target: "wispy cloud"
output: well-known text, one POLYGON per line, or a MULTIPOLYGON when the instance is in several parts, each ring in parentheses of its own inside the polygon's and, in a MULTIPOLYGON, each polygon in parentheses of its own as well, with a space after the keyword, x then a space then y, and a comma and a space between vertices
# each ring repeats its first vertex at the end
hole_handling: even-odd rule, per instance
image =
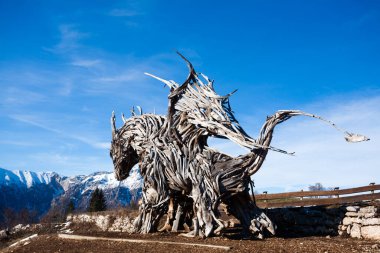
POLYGON ((95 165, 100 170, 108 170, 112 167, 112 163, 111 159, 107 160, 103 160, 102 157, 94 155, 86 155, 82 154, 78 155, 72 154, 65 154, 54 152, 32 152, 26 156, 27 159, 36 163, 44 164, 44 166, 53 166, 51 167, 39 168, 45 171, 51 169, 64 175, 73 175, 73 171, 75 173, 74 175, 88 174, 90 167, 95 165))
POLYGON ((75 140, 76 140, 89 145, 94 148, 103 149, 108 149, 110 144, 108 143, 110 142, 102 142, 94 140, 90 138, 84 134, 78 133, 74 134, 54 127, 49 126, 49 124, 48 120, 46 120, 39 118, 35 116, 28 115, 24 115, 18 114, 20 115, 10 115, 9 117, 17 121, 25 123, 42 129, 51 132, 55 133, 63 137, 69 138, 75 140))
POLYGON ((105 149, 106 150, 110 148, 110 142, 104 142, 96 141, 87 137, 81 135, 71 134, 69 135, 65 135, 65 136, 73 139, 76 140, 80 141, 91 146, 95 148, 101 149, 105 149))
POLYGON ((77 29, 75 25, 71 24, 63 24, 59 26, 59 42, 54 46, 50 48, 44 48, 45 50, 58 54, 64 54, 77 49, 81 46, 80 41, 84 38, 88 37, 90 33, 85 33, 81 32, 77 29))
POLYGON ((32 142, 28 141, 22 141, 6 140, 0 140, 0 144, 6 145, 19 146, 24 147, 28 147, 39 146, 32 142))
POLYGON ((68 79, 63 79, 61 82, 61 86, 58 90, 58 94, 62 95, 63 96, 69 96, 71 94, 73 87, 73 85, 72 80, 68 79))
POLYGON ((131 9, 127 9, 115 8, 117 9, 113 9, 108 13, 110 16, 119 17, 132 17, 136 16, 141 15, 141 13, 131 9))
MULTIPOLYGON (((158 69, 154 73, 159 75, 163 70, 168 68, 168 63, 164 62, 167 60, 160 57, 153 57, 146 59, 132 59, 124 60, 119 65, 120 59, 118 59, 113 62, 104 59, 101 71, 98 71, 88 79, 89 83, 84 88, 85 92, 92 95, 107 94, 113 94, 113 96, 123 96, 127 99, 140 100, 139 97, 146 95, 166 94, 167 90, 162 88, 163 86, 155 80, 145 75, 144 72, 151 72, 152 69, 158 69)), ((152 100, 143 100, 144 103, 150 103, 152 100)))
POLYGON ((66 25, 61 25, 59 29, 61 35, 60 42, 56 45, 56 49, 63 51, 65 51, 73 49, 78 48, 80 40, 85 37, 89 35, 81 32, 76 29, 74 25, 68 25, 64 24, 66 25))
POLYGON ((144 78, 142 70, 131 69, 124 72, 125 73, 117 74, 112 76, 108 76, 100 77, 96 79, 92 80, 95 82, 107 83, 122 82, 136 81, 136 80, 144 78))
MULTIPOLYGON (((366 135, 372 140, 368 142, 360 143, 346 143, 342 134, 324 123, 314 119, 304 118, 294 118, 276 127, 272 145, 286 150, 297 152, 294 157, 270 151, 260 171, 253 176, 256 186, 261 189, 270 188, 295 190, 295 186, 304 187, 319 182, 326 186, 337 186, 344 187, 365 185, 380 178, 378 151, 380 147, 380 132, 378 128, 380 124, 380 96, 369 97, 352 100, 338 100, 324 101, 319 105, 305 106, 305 110, 323 116, 349 131, 366 135)), ((213 147, 234 155, 246 153, 243 149, 238 150, 234 144, 226 141, 222 142, 214 142, 213 147)))
POLYGON ((139 26, 138 17, 144 15, 145 15, 146 8, 141 8, 141 2, 139 1, 127 1, 122 4, 119 8, 114 8, 108 12, 107 11, 106 15, 119 19, 119 22, 123 22, 127 28, 135 28, 139 26))
POLYGON ((101 63, 101 60, 97 59, 93 60, 85 59, 78 59, 76 60, 71 62, 71 65, 75 66, 88 68, 91 67, 95 66, 101 63))
POLYGON ((24 105, 28 105, 33 103, 42 102, 46 100, 46 98, 44 94, 39 93, 26 89, 22 89, 15 87, 7 87, 9 88, 5 88, 0 96, 0 105, 5 105, 9 107, 14 106, 24 105))

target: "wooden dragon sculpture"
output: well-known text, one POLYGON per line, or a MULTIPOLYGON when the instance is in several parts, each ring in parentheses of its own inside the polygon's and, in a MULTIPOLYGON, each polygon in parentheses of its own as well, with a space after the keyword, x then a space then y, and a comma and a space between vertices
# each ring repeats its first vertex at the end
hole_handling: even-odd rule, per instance
POLYGON ((139 216, 134 220, 135 232, 144 233, 155 231, 162 216, 167 214, 166 224, 161 230, 176 231, 182 227, 188 231, 187 236, 197 236, 206 237, 212 234, 218 234, 224 229, 224 224, 220 219, 219 206, 222 202, 229 212, 240 220, 245 232, 251 232, 256 238, 263 238, 265 230, 275 234, 275 227, 265 213, 256 206, 249 193, 252 184, 251 176, 260 169, 269 150, 288 154, 292 153, 270 146, 275 126, 293 117, 301 115, 320 119, 346 134, 346 140, 350 142, 368 141, 368 137, 343 131, 333 123, 315 115, 296 110, 282 110, 267 118, 257 139, 250 137, 243 129, 233 115, 228 99, 233 93, 221 97, 215 92, 212 81, 204 75, 196 73, 192 65, 186 58, 179 54, 188 63, 189 75, 182 85, 147 74, 165 83, 170 89, 168 114, 164 116, 149 114, 133 115, 128 119, 123 118, 124 124, 120 129, 116 129, 115 114, 111 117, 112 133, 112 141, 110 154, 114 164, 116 179, 121 180, 126 178, 134 165, 138 164, 144 180, 142 203, 139 210, 139 216), (207 139, 211 136, 228 139, 248 149, 249 153, 236 157, 231 157, 207 146, 207 139))

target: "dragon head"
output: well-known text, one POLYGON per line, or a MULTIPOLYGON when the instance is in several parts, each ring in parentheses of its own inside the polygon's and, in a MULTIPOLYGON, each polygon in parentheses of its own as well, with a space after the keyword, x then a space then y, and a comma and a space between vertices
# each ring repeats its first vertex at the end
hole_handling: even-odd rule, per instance
POLYGON ((126 123, 120 130, 116 129, 115 118, 114 112, 112 115, 111 119, 112 135, 112 139, 110 151, 110 156, 113 162, 114 166, 114 170, 116 179, 120 181, 127 178, 131 170, 138 162, 138 156, 136 151, 132 144, 133 139, 129 136, 124 134, 128 131, 128 126, 126 123))

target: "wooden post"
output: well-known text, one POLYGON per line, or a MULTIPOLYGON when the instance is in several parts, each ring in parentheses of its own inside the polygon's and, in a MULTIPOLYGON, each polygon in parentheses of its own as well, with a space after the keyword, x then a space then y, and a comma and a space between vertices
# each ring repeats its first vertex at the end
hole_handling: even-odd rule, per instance
MULTIPOLYGON (((373 194, 372 201, 376 200, 375 199, 374 194, 374 189, 372 189, 371 192, 372 196, 373 194)), ((373 186, 375 185, 375 182, 372 182, 368 185, 373 186)))
MULTIPOLYGON (((335 187, 334 190, 335 191, 339 190, 339 187, 335 187)), ((334 194, 338 197, 336 198, 339 198, 339 193, 334 194)))

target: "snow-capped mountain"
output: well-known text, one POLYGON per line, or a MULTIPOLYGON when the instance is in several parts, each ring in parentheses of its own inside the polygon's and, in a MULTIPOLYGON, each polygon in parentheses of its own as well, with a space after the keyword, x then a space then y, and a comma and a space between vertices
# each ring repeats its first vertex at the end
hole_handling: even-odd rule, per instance
POLYGON ((130 189, 134 189, 141 188, 142 178, 139 172, 137 167, 132 169, 130 174, 128 178, 122 181, 118 181, 115 177, 113 172, 98 172, 91 174, 87 176, 61 177, 60 183, 66 192, 72 185, 78 184, 82 186, 82 193, 83 193, 89 190, 94 190, 96 187, 103 190, 117 188, 121 187, 130 189))
POLYGON ((110 208, 118 206, 127 206, 133 201, 137 201, 141 193, 142 179, 137 167, 132 169, 128 178, 120 182, 116 180, 113 172, 97 172, 84 177, 84 175, 69 177, 62 176, 54 172, 36 172, 16 170, 12 171, 0 168, 0 228, 2 223, 5 224, 9 218, 8 216, 25 210, 37 220, 43 216, 48 212, 63 212, 67 207, 70 202, 74 203, 75 209, 80 210, 86 210, 92 193, 96 188, 103 189, 107 205, 110 208))
POLYGON ((0 186, 3 185, 11 186, 11 185, 30 188, 34 185, 41 184, 47 184, 51 183, 51 179, 55 176, 58 176, 58 174, 53 172, 36 172, 16 170, 11 171, 0 168, 0 186))
MULTIPOLYGON (((92 192, 97 188, 102 189, 106 198, 106 202, 108 207, 124 206, 129 205, 132 200, 136 200, 139 196, 141 192, 142 182, 142 178, 137 167, 136 167, 131 170, 129 177, 121 182, 116 180, 113 172, 97 172, 86 176, 64 177, 58 180, 64 191, 60 198, 60 203, 68 204, 69 201, 73 201, 77 209, 82 210, 86 209, 92 192)), ((54 206, 57 203, 53 203, 54 206)))
POLYGON ((36 185, 43 184, 47 185, 56 179, 66 192, 72 185, 79 184, 84 185, 84 191, 93 189, 94 188, 107 189, 121 187, 132 189, 141 188, 142 178, 138 171, 138 167, 134 167, 131 171, 129 177, 123 181, 117 181, 113 172, 97 172, 86 176, 82 175, 70 177, 65 177, 53 172, 37 172, 17 170, 8 170, 0 168, 0 186, 4 186, 23 187, 30 188, 36 185))

